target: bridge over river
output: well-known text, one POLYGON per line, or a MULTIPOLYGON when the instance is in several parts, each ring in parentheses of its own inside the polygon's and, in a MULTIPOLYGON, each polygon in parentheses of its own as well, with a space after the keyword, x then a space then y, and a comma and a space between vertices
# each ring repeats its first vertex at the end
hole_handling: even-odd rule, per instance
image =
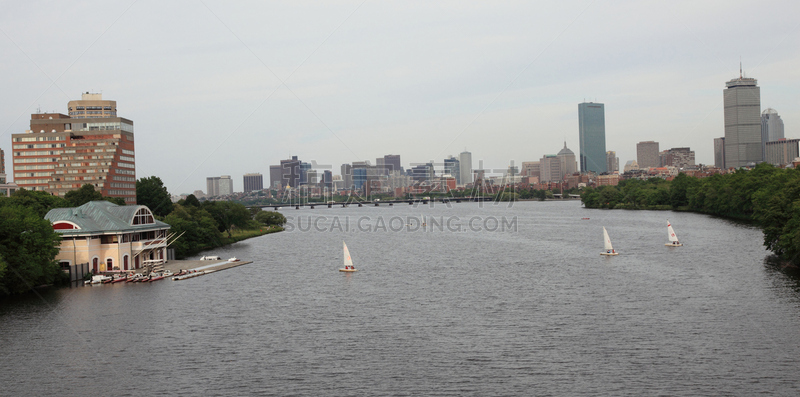
MULTIPOLYGON (((494 201, 494 197, 441 197, 425 199, 405 199, 361 201, 359 200, 350 200, 342 202, 303 202, 299 203, 291 202, 278 203, 274 204, 251 205, 247 208, 271 208, 275 210, 282 208, 292 208, 299 209, 302 207, 308 207, 313 210, 316 207, 324 207, 331 208, 335 206, 340 207, 356 206, 360 207, 367 206, 378 206, 383 205, 392 206, 396 204, 406 204, 410 205, 421 204, 425 205, 431 202, 451 203, 472 202, 483 202, 494 201)), ((579 199, 580 195, 569 195, 567 199, 579 199)), ((561 199, 560 195, 556 193, 556 199, 561 199)))

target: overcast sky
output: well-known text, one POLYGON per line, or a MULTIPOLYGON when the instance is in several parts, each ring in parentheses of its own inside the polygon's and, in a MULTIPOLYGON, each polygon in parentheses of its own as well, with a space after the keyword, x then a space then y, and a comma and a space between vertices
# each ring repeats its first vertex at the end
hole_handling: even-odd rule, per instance
POLYGON ((774 107, 785 122, 786 138, 800 138, 800 3, 793 1, 590 1, 335 1, 139 1, 50 1, 6 2, 0 15, 0 49, 3 86, 0 92, 0 146, 6 153, 7 174, 11 171, 11 134, 27 131, 31 114, 37 111, 67 113, 67 103, 87 91, 103 93, 104 99, 117 100, 118 115, 135 121, 137 178, 159 175, 173 195, 204 189, 206 176, 232 175, 236 192, 242 190, 242 174, 260 171, 269 180, 269 166, 295 154, 305 161, 332 165, 336 175, 341 164, 400 153, 403 165, 446 158, 466 149, 487 168, 500 168, 557 153, 565 143, 578 154, 578 103, 585 100, 605 103, 607 150, 616 150, 622 164, 635 157, 637 141, 660 141, 660 149, 689 146, 696 152, 697 163, 713 163, 713 138, 724 136, 722 94, 726 81, 738 76, 740 56, 747 76, 759 79, 762 109, 774 107))

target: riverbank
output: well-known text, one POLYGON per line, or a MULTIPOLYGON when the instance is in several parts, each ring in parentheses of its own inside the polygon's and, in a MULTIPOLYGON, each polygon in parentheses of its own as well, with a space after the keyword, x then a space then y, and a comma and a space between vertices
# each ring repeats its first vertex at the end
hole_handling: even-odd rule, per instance
POLYGON ((233 243, 251 238, 273 233, 279 232, 284 230, 284 227, 274 226, 270 226, 268 227, 264 227, 257 230, 254 229, 250 230, 245 230, 237 229, 231 232, 231 237, 222 237, 222 246, 228 245, 233 243))

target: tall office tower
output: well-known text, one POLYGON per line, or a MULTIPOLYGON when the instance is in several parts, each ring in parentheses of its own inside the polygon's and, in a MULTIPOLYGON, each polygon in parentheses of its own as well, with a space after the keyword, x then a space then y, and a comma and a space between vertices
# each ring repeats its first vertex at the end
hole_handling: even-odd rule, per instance
POLYGON ((305 162, 301 162, 299 167, 300 171, 299 180, 299 184, 302 185, 309 184, 308 173, 311 169, 311 164, 305 162))
POLYGON ((207 189, 206 197, 215 197, 220 195, 219 182, 220 177, 207 177, 207 189))
POLYGON ((800 139, 790 139, 780 138, 779 140, 767 142, 766 147, 766 162, 778 166, 785 166, 792 163, 792 161, 800 156, 800 139))
POLYGON ((637 143, 637 160, 638 166, 642 169, 659 167, 659 143, 652 141, 645 141, 637 143))
POLYGON ((259 191, 263 190, 263 175, 259 173, 251 173, 243 175, 243 184, 245 193, 255 191, 259 191))
POLYGON ((585 172, 590 171, 598 174, 606 172, 606 150, 605 131, 604 104, 600 103, 585 102, 579 104, 579 113, 580 171, 585 172))
POLYGON ((353 179, 352 164, 341 164, 341 178, 343 182, 343 189, 351 189, 353 185, 353 179))
POLYGON ((333 188, 333 175, 331 170, 324 170, 322 176, 322 182, 325 187, 329 189, 333 188))
POLYGON ((63 197, 67 192, 78 189, 85 184, 92 184, 103 196, 123 198, 127 204, 136 204, 134 138, 132 121, 117 116, 116 101, 102 100, 102 94, 82 93, 82 99, 68 102, 68 115, 57 113, 31 114, 30 130, 20 134, 12 134, 14 179, 19 186, 29 190, 41 190, 63 197))
POLYGON ((725 160, 726 167, 738 168, 743 167, 763 161, 764 157, 762 146, 760 107, 760 89, 757 85, 757 79, 742 77, 740 69, 740 77, 726 82, 726 88, 723 93, 724 101, 725 160))
POLYGON ((689 147, 683 147, 681 148, 673 148, 663 151, 663 159, 661 162, 661 166, 673 166, 679 168, 695 167, 695 152, 691 151, 689 147))
POLYGON ((521 176, 528 177, 535 177, 540 178, 540 164, 539 160, 534 162, 522 162, 521 176))
POLYGON ((608 173, 619 172, 619 158, 615 156, 617 155, 615 151, 607 151, 607 167, 608 173))
POLYGON ((393 155, 385 155, 383 159, 384 159, 384 166, 388 168, 388 173, 395 172, 402 172, 402 169, 400 155, 393 155))
POLYGON ((378 157, 380 158, 376 158, 376 167, 382 175, 388 175, 388 170, 385 165, 385 159, 382 157, 378 157))
POLYGON ((444 173, 449 175, 455 178, 457 186, 461 184, 460 180, 461 180, 459 160, 452 155, 445 159, 444 160, 444 173))
POLYGON ((280 164, 282 172, 281 181, 281 185, 284 189, 288 187, 297 188, 300 183, 300 170, 301 162, 296 155, 291 158, 292 159, 281 160, 280 164))
POLYGON ((558 180, 560 181, 564 179, 562 178, 567 175, 571 175, 578 172, 576 157, 573 151, 568 148, 565 141, 564 146, 561 151, 558 152, 557 156, 561 163, 560 170, 561 174, 558 180))
POLYGON ((726 169, 725 160, 725 137, 714 138, 714 151, 715 167, 722 169, 726 169))
POLYGON ((270 165, 270 188, 275 188, 279 186, 282 182, 282 169, 280 165, 270 165))
POLYGON ((229 175, 221 175, 218 180, 219 186, 219 195, 222 196, 229 195, 233 193, 233 181, 229 175))
POLYGON ((0 150, 0 174, 5 174, 5 165, 4 152, 1 148, 0 150))
POLYGON ((784 124, 780 116, 774 109, 768 108, 761 113, 761 130, 762 144, 764 151, 764 158, 766 162, 766 143, 772 141, 777 141, 784 138, 784 124))
POLYGON ((411 174, 412 177, 415 181, 420 182, 429 181, 435 178, 435 172, 433 162, 414 165, 412 163, 411 174))
POLYGON ((472 163, 472 159, 471 152, 465 151, 459 154, 459 168, 461 184, 465 185, 473 183, 472 163))
POLYGON ((544 155, 540 160, 540 182, 558 182, 562 180, 561 159, 556 155, 549 154, 551 155, 544 155))

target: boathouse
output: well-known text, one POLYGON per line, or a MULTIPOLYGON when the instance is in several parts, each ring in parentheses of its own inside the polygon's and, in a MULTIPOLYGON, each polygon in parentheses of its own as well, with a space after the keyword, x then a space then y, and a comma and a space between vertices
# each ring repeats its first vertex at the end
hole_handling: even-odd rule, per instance
POLYGON ((85 263, 89 263, 89 267, 94 273, 117 270, 122 271, 138 269, 147 261, 166 259, 167 235, 170 225, 155 219, 149 208, 141 205, 120 206, 107 201, 93 201, 74 208, 59 208, 50 210, 45 217, 62 237, 59 254, 55 257, 63 266, 85 263))

